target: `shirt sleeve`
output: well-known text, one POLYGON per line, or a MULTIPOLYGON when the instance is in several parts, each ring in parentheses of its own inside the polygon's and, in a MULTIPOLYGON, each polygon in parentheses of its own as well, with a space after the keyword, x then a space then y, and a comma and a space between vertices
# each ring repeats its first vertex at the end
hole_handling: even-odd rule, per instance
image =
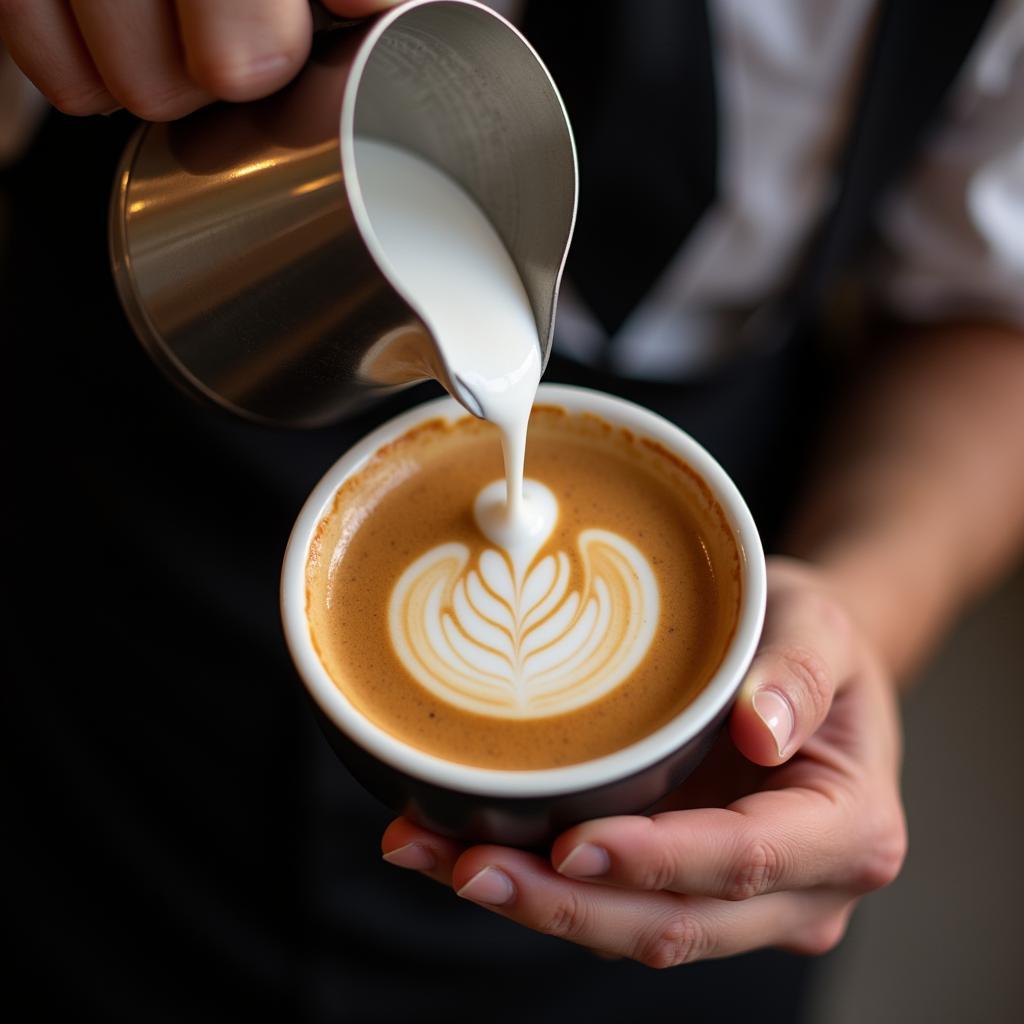
POLYGON ((929 322, 966 317, 1006 322, 1024 329, 1024 0, 1004 0, 996 8, 953 89, 948 117, 930 139, 910 174, 883 205, 877 227, 878 246, 869 274, 872 291, 884 309, 909 322, 929 322))

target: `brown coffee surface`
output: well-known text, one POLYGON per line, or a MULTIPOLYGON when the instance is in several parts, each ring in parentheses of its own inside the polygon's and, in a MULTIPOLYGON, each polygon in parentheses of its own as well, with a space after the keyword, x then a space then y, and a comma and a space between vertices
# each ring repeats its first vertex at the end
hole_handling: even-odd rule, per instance
POLYGON ((439 544, 457 541, 469 547, 473 561, 491 544, 481 535, 471 512, 478 491, 504 474, 497 429, 475 418, 426 422, 382 449, 338 491, 332 509, 318 526, 307 564, 307 613, 314 644, 330 677, 362 714, 403 742, 444 759, 488 768, 537 769, 568 765, 606 755, 649 735, 684 709, 704 687, 721 662, 737 624, 741 594, 740 556, 723 512, 698 474, 661 446, 587 414, 574 414, 552 407, 537 407, 531 419, 525 474, 552 489, 559 503, 558 523, 538 558, 558 550, 570 555, 575 585, 583 578, 576 540, 583 529, 612 530, 636 546, 647 558, 659 585, 661 608, 654 642, 637 668, 616 689, 579 709, 550 717, 511 719, 473 713, 437 697, 413 679, 393 647, 388 626, 388 603, 397 580, 413 561, 439 544))

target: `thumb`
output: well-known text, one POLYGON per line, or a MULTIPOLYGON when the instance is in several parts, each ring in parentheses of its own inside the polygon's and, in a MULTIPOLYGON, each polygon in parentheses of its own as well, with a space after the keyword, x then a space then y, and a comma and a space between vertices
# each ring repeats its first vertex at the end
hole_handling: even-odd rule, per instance
POLYGON ((830 710, 836 690, 843 686, 852 669, 851 632, 846 614, 832 597, 806 580, 783 576, 781 583, 769 578, 769 597, 763 636, 758 650, 740 690, 730 721, 731 738, 742 754, 755 763, 773 767, 789 759, 820 726, 830 710))

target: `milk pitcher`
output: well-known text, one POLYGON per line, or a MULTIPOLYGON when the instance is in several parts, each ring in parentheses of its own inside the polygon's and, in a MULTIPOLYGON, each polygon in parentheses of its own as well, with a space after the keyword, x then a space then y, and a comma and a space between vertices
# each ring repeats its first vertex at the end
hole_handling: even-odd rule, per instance
POLYGON ((558 288, 575 216, 577 189, 576 157, 566 112, 550 76, 532 48, 511 24, 475 0, 411 0, 372 19, 317 33, 310 60, 297 78, 275 96, 248 104, 216 104, 175 123, 143 125, 129 144, 119 166, 110 212, 110 247, 115 283, 129 320, 151 357, 185 390, 251 419, 278 425, 314 427, 350 413, 373 396, 432 376, 453 391, 442 355, 428 325, 376 257, 358 181, 354 139, 367 136, 405 148, 446 172, 469 193, 488 216, 516 264, 536 320, 544 363, 550 350, 558 288))

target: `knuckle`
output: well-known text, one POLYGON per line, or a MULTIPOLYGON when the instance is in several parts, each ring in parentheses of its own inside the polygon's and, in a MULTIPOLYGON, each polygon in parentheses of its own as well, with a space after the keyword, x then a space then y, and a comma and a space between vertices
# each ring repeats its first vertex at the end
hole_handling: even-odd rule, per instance
POLYGON ((897 878, 905 861, 908 845, 906 828, 902 815, 897 814, 882 827, 875 830, 861 857, 854 873, 853 882, 856 891, 869 892, 888 886, 897 878))
POLYGON ((722 897, 727 900, 738 901, 746 900, 771 891, 775 888, 781 873, 782 858, 775 847, 760 838, 749 843, 742 851, 731 871, 724 887, 722 897))
POLYGON ((709 946, 707 934, 700 922, 691 915, 677 915, 641 940, 633 958, 647 967, 661 970, 697 960, 707 953, 709 946))
POLYGON ((585 900, 572 888, 558 896, 538 930, 544 934, 572 941, 579 939, 586 932, 588 913, 585 900))
POLYGON ((801 691, 799 695, 803 697, 817 716, 823 717, 831 705, 834 689, 834 684, 829 671, 822 658, 815 652, 808 648, 796 645, 789 645, 778 652, 781 666, 788 675, 795 680, 801 691))

